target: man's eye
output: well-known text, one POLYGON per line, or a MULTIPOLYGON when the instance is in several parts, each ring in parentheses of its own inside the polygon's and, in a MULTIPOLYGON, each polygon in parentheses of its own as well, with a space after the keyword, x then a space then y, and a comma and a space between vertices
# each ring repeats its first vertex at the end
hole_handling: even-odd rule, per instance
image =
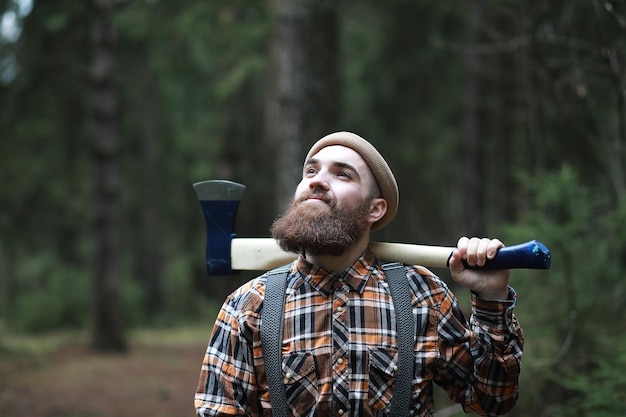
POLYGON ((348 179, 352 177, 351 176, 348 172, 342 171, 341 170, 338 174, 338 176, 348 178, 348 179))

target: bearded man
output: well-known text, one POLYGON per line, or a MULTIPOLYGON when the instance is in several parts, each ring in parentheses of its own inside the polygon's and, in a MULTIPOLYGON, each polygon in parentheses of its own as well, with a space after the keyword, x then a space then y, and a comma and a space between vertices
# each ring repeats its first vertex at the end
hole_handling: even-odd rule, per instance
POLYGON ((283 325, 280 359, 287 411, 278 413, 276 398, 271 398, 261 337, 264 323, 262 317, 269 272, 246 283, 227 298, 218 315, 204 359, 195 396, 195 405, 198 416, 387 416, 393 413, 394 396, 401 388, 397 384, 408 384, 407 410, 411 416, 431 416, 434 410, 433 383, 442 387, 453 401, 460 403, 466 411, 490 416, 507 413, 516 402, 524 335, 513 312, 517 294, 509 287, 509 270, 491 271, 468 269, 463 265, 481 266, 504 245, 497 239, 460 237, 448 264, 454 280, 471 290, 472 315, 467 320, 450 288, 430 271, 418 265, 400 265, 410 299, 409 313, 413 318, 411 378, 399 382, 399 314, 391 294, 387 271, 369 245, 371 232, 387 225, 397 213, 399 195, 396 180, 386 161, 369 141, 351 132, 336 132, 317 141, 305 157, 302 177, 290 207, 272 226, 272 234, 283 249, 300 255, 285 272, 286 285, 283 317, 276 317, 283 325))

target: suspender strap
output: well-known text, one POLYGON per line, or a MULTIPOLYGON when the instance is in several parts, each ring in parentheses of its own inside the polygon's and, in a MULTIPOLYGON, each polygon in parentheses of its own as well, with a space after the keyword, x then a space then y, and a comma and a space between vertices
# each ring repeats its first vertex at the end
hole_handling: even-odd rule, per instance
POLYGON ((414 369, 414 318, 411 300, 411 293, 403 263, 384 264, 383 267, 388 281, 396 315, 398 346, 398 368, 394 392, 390 408, 390 416, 408 416, 410 407, 414 369))
MULTIPOLYGON (((261 339, 273 417, 288 417, 288 408, 282 374, 282 350, 284 311, 287 280, 289 265, 272 270, 268 274, 262 316, 261 339)), ((414 367, 414 320, 411 301, 411 294, 403 264, 399 263, 382 265, 388 281, 396 315, 398 346, 398 368, 394 393, 390 408, 390 416, 399 417, 408 416, 411 399, 413 373, 414 367)))
POLYGON ((284 266, 273 270, 268 273, 262 315, 261 340, 271 404, 272 404, 272 416, 277 417, 288 417, 288 407, 282 373, 282 349, 283 331, 285 296, 289 266, 284 266))

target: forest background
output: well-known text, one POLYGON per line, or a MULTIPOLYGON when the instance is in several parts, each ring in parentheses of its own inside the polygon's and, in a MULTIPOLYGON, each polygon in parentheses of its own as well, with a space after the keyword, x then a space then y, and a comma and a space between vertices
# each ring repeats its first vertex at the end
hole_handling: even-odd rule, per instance
MULTIPOLYGON (((68 331, 87 332, 90 350, 130 355, 135 329, 174 329, 198 323, 206 338, 223 297, 255 273, 241 273, 232 277, 206 277, 204 262, 204 222, 192 183, 208 179, 230 179, 248 186, 238 213, 237 235, 267 237, 270 224, 292 195, 306 150, 320 137, 335 130, 351 130, 369 139, 386 156, 397 177, 401 193, 399 214, 392 224, 374 236, 378 240, 452 246, 460 235, 498 235, 509 245, 537 238, 552 250, 550 271, 514 271, 511 281, 519 296, 516 312, 526 333, 520 400, 511 416, 623 416, 626 412, 626 279, 626 172, 626 5, 623 0, 309 1, 75 0, 2 1, 0 49, 0 356, 6 362, 16 357, 14 339, 68 331)), ((436 270, 465 301, 468 297, 448 279, 446 270, 436 270)))

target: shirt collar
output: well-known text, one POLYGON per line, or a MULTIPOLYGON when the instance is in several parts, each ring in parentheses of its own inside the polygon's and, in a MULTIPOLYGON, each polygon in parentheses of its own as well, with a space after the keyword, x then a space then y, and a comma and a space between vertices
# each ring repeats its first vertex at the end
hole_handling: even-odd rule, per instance
POLYGON ((330 295, 337 284, 342 281, 348 285, 355 291, 362 293, 372 273, 376 268, 378 261, 372 250, 368 247, 355 262, 340 274, 328 271, 317 265, 310 263, 301 255, 296 262, 296 266, 299 272, 303 275, 305 280, 314 288, 325 296, 330 295))

